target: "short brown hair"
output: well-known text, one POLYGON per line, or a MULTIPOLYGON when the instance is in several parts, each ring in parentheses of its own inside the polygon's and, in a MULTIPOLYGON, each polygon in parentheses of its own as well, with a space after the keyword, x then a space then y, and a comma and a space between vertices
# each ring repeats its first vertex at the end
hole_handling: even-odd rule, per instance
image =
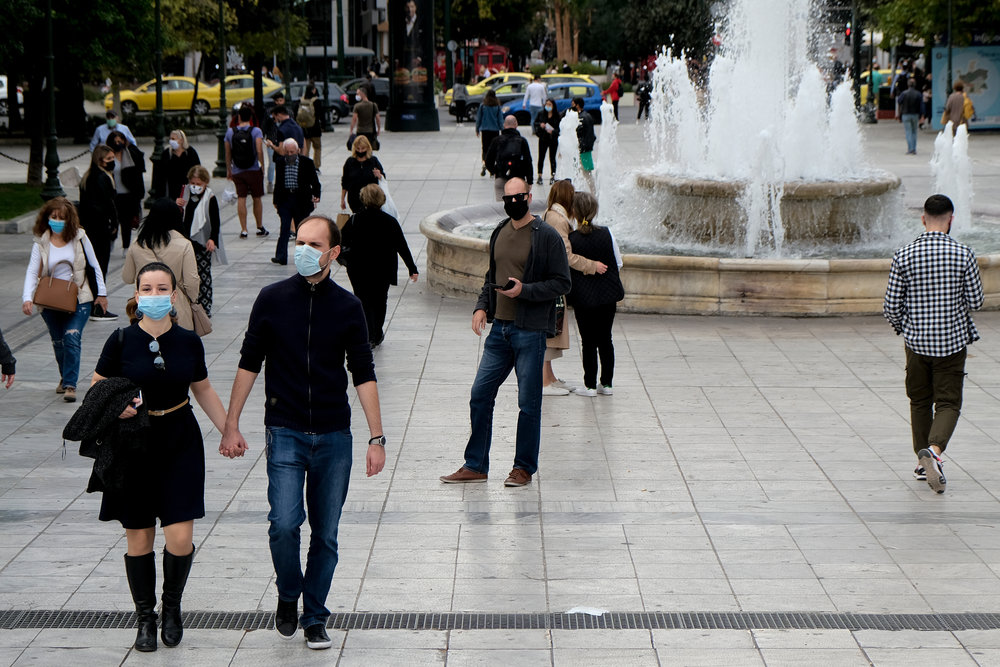
POLYGON ((558 181, 552 185, 549 192, 547 202, 547 207, 550 208, 555 204, 561 205, 566 211, 568 215, 573 216, 573 206, 575 190, 570 179, 564 179, 558 181))
POLYGON ((955 81, 953 85, 953 89, 954 91, 963 92, 964 90, 964 83, 961 81, 955 81))
POLYGON ((50 230, 48 222, 52 213, 58 212, 62 214, 65 224, 61 237, 67 243, 74 240, 80 227, 79 215, 76 208, 66 197, 57 197, 46 202, 38 212, 33 229, 34 235, 39 237, 43 235, 45 231, 50 230))
POLYGON ((203 166, 199 164, 191 167, 187 173, 187 179, 197 178, 209 184, 211 178, 209 171, 203 166))
POLYGON ((308 216, 297 224, 298 229, 307 222, 313 220, 318 220, 326 223, 328 228, 331 248, 341 244, 341 232, 335 220, 323 215, 314 214, 308 216))
POLYGON ((386 203, 386 199, 383 189, 377 184, 369 184, 362 188, 360 192, 360 198, 362 205, 366 208, 380 208, 386 203))

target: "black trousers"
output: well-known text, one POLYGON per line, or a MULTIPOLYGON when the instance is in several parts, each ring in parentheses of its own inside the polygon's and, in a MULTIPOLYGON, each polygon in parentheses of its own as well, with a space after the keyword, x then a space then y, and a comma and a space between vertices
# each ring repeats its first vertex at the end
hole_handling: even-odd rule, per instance
POLYGON ((615 360, 612 338, 612 329, 616 311, 616 303, 590 307, 574 307, 574 312, 581 339, 581 356, 584 373, 584 385, 588 388, 597 389, 598 357, 600 358, 600 384, 606 386, 612 386, 615 360))
POLYGON ((958 422, 962 404, 967 348, 946 357, 932 357, 919 354, 905 347, 906 365, 905 386, 911 409, 911 429, 914 453, 931 445, 936 445, 944 452, 958 422))
POLYGON ((480 132, 481 144, 481 149, 482 161, 485 162, 487 153, 490 145, 495 138, 499 136, 500 132, 498 131, 493 131, 483 130, 480 132))
POLYGON ((130 245, 133 223, 137 223, 141 216, 141 198, 130 193, 128 194, 116 194, 115 201, 121 234, 122 248, 127 249, 130 245))
POLYGON ((644 112, 648 120, 649 116, 649 112, 650 104, 646 101, 640 100, 639 102, 637 116, 637 120, 641 119, 644 112))
POLYGON ((546 141, 540 140, 538 143, 538 150, 539 154, 538 161, 538 173, 541 174, 543 169, 547 150, 549 154, 550 170, 550 174, 553 178, 556 170, 557 148, 557 144, 553 141, 546 141))
POLYGON ((367 324, 369 341, 373 344, 380 344, 384 337, 383 327, 385 321, 387 306, 387 298, 389 283, 381 280, 351 276, 349 271, 349 276, 355 296, 361 301, 367 324))

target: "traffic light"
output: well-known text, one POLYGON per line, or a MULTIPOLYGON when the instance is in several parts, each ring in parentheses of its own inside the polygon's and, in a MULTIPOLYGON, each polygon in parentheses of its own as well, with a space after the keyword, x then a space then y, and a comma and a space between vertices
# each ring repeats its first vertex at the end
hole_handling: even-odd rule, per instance
POLYGON ((847 22, 846 27, 844 33, 844 45, 851 45, 851 39, 852 27, 850 22, 847 22))

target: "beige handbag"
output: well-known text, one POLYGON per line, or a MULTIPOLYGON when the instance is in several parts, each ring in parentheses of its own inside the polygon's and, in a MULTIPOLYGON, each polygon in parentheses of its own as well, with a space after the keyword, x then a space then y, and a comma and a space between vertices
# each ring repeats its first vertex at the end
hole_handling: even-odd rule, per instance
POLYGON ((194 302, 189 300, 193 318, 193 328, 195 333, 200 336, 205 336, 213 331, 211 320, 200 303, 194 302))
MULTIPOLYGON (((71 280, 56 279, 52 277, 51 271, 54 267, 50 267, 50 275, 43 277, 41 273, 41 264, 39 270, 39 282, 33 297, 33 303, 40 307, 52 310, 69 313, 75 313, 77 309, 79 286, 71 280)), ((68 261, 64 260, 56 264, 65 263, 69 265, 72 271, 73 266, 68 261)))

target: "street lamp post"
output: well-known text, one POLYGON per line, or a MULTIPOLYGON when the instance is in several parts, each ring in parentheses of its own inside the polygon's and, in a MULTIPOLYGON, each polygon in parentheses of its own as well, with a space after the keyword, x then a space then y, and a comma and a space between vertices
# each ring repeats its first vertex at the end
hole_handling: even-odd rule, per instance
POLYGON ((223 178, 227 175, 227 167, 225 155, 225 138, 227 127, 227 107, 225 94, 226 88, 226 58, 225 29, 223 7, 223 0, 219 0, 218 4, 219 12, 219 52, 220 60, 219 69, 220 75, 219 129, 217 130, 218 146, 216 165, 212 176, 223 178))
POLYGON ((949 96, 953 90, 952 54, 953 34, 953 23, 952 0, 948 1, 948 14, 947 19, 948 23, 947 30, 948 36, 947 59, 947 84, 946 89, 949 96))
MULTIPOLYGON (((164 136, 165 132, 163 104, 162 77, 162 49, 160 0, 155 0, 154 7, 154 31, 155 49, 154 54, 155 80, 155 108, 153 113, 154 121, 154 142, 153 151, 150 159, 154 170, 158 170, 164 146, 164 136)), ((154 185, 150 192, 145 204, 148 209, 156 198, 166 196, 167 192, 160 192, 156 190, 154 185)))
MULTIPOLYGON (((46 0, 47 64, 48 135, 47 136, 45 164, 47 174, 47 178, 40 196, 46 201, 58 197, 63 197, 67 194, 62 189, 58 174, 60 162, 57 149, 57 136, 55 112, 55 86, 54 49, 52 18, 52 0, 46 0)), ((14 93, 16 97, 16 88, 14 93)))

